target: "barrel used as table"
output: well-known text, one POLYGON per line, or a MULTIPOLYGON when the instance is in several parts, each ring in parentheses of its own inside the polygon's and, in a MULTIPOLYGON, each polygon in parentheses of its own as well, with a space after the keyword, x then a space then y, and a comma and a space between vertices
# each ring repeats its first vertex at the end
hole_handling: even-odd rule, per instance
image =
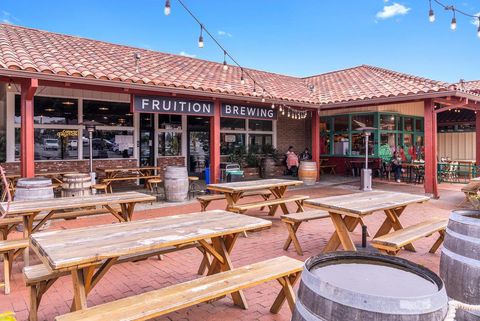
POLYGON ((305 186, 306 185, 314 185, 317 179, 318 170, 317 165, 317 163, 313 161, 301 161, 300 164, 298 174, 299 179, 303 181, 305 186))
POLYGON ((63 197, 73 197, 91 195, 91 176, 86 173, 71 173, 63 175, 63 181, 61 193, 63 197))
POLYGON ((42 177, 36 177, 34 178, 22 178, 18 179, 15 190, 14 197, 14 201, 23 200, 37 200, 52 199, 54 198, 53 187, 51 179, 42 177))
POLYGON ((276 163, 274 158, 272 157, 265 157, 261 159, 260 166, 260 172, 261 178, 273 178, 276 176, 275 171, 275 167, 276 163))
MULTIPOLYGON (((448 224, 441 254, 440 265, 440 275, 444 281, 448 296, 453 299, 467 304, 480 305, 480 211, 474 210, 458 210, 452 212, 448 224)), ((462 310, 457 310, 456 321, 480 321, 480 312, 470 312, 462 310)))
POLYGON ((164 180, 165 196, 167 201, 172 202, 181 202, 186 200, 188 196, 189 184, 187 169, 186 167, 168 166, 165 171, 164 180))
POLYGON ((349 320, 388 321, 443 321, 446 315, 448 306, 448 300, 443 282, 435 273, 419 265, 403 259, 374 253, 342 252, 337 252, 312 257, 306 261, 299 290, 292 321, 345 321, 349 320))

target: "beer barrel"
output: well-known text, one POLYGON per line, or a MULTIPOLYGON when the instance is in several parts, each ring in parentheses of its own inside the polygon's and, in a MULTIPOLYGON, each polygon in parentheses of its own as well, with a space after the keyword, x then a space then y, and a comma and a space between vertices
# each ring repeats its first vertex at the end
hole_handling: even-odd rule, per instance
MULTIPOLYGON (((467 304, 480 305, 480 211, 474 210, 458 210, 452 212, 448 223, 440 260, 440 275, 444 281, 447 293, 450 298, 467 304)), ((457 310, 456 321, 480 321, 480 312, 470 312, 462 310, 457 310)))
POLYGON ((22 178, 18 179, 15 190, 14 199, 15 201, 22 200, 36 200, 53 199, 54 197, 53 188, 51 179, 46 178, 42 177, 37 177, 33 178, 22 178))
POLYGON ((299 179, 303 181, 305 185, 314 185, 317 179, 318 170, 317 167, 317 163, 313 161, 301 161, 298 174, 299 179))
POLYGON ((171 166, 167 166, 165 173, 164 185, 165 191, 165 196, 167 201, 172 202, 181 202, 186 200, 188 195, 189 185, 188 175, 186 167, 171 166))
POLYGON ((276 176, 275 171, 275 164, 276 164, 275 160, 271 157, 265 157, 261 159, 260 170, 260 174, 261 178, 273 178, 276 176))
POLYGON ((61 190, 62 197, 71 197, 91 195, 91 178, 89 174, 85 173, 69 173, 63 175, 62 192, 61 190))
POLYGON ((435 273, 421 266, 403 259, 374 253, 336 252, 313 257, 307 260, 305 264, 292 321, 342 321, 353 320, 386 321, 442 321, 446 315, 448 306, 448 300, 443 282, 435 273))

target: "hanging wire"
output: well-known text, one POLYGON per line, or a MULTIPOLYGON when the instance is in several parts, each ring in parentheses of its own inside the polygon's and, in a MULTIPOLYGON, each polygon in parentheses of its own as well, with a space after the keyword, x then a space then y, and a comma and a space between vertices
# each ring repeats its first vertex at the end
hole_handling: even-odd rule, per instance
POLYGON ((459 9, 453 5, 447 5, 438 0, 428 0, 429 2, 429 19, 430 23, 435 21, 435 16, 434 12, 432 8, 432 1, 435 1, 434 2, 445 10, 450 11, 452 11, 453 15, 451 22, 451 26, 450 26, 452 30, 456 30, 457 26, 457 22, 456 15, 457 13, 466 17, 477 19, 478 19, 477 35, 480 37, 480 14, 471 14, 459 9))

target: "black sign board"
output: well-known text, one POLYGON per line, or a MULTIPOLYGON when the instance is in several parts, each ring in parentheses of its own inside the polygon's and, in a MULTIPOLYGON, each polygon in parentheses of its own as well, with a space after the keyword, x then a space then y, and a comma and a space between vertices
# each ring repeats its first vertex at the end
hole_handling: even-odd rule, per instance
POLYGON ((248 106, 244 106, 233 104, 222 104, 221 115, 223 117, 233 117, 254 119, 258 119, 277 120, 277 111, 269 107, 248 106))
POLYGON ((139 96, 135 95, 133 101, 133 112, 155 113, 170 114, 181 114, 196 115, 213 116, 214 112, 214 103, 207 101, 195 101, 178 98, 155 96, 139 96))

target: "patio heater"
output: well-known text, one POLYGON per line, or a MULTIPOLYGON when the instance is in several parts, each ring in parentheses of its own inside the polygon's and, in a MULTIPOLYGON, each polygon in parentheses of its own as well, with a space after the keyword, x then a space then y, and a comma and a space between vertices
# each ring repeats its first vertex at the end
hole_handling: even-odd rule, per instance
POLYGON ((372 170, 368 168, 368 161, 369 149, 368 151, 369 143, 369 138, 372 132, 378 128, 371 127, 365 126, 367 125, 363 123, 355 120, 354 121, 359 127, 355 130, 362 131, 365 138, 365 167, 361 171, 361 179, 360 190, 365 191, 372 191, 372 170))
POLYGON ((84 126, 88 133, 89 143, 89 169, 91 180, 92 185, 96 184, 95 171, 94 173, 93 166, 93 134, 96 129, 97 126, 101 125, 101 124, 97 122, 92 120, 93 121, 86 121, 81 124, 84 126))

